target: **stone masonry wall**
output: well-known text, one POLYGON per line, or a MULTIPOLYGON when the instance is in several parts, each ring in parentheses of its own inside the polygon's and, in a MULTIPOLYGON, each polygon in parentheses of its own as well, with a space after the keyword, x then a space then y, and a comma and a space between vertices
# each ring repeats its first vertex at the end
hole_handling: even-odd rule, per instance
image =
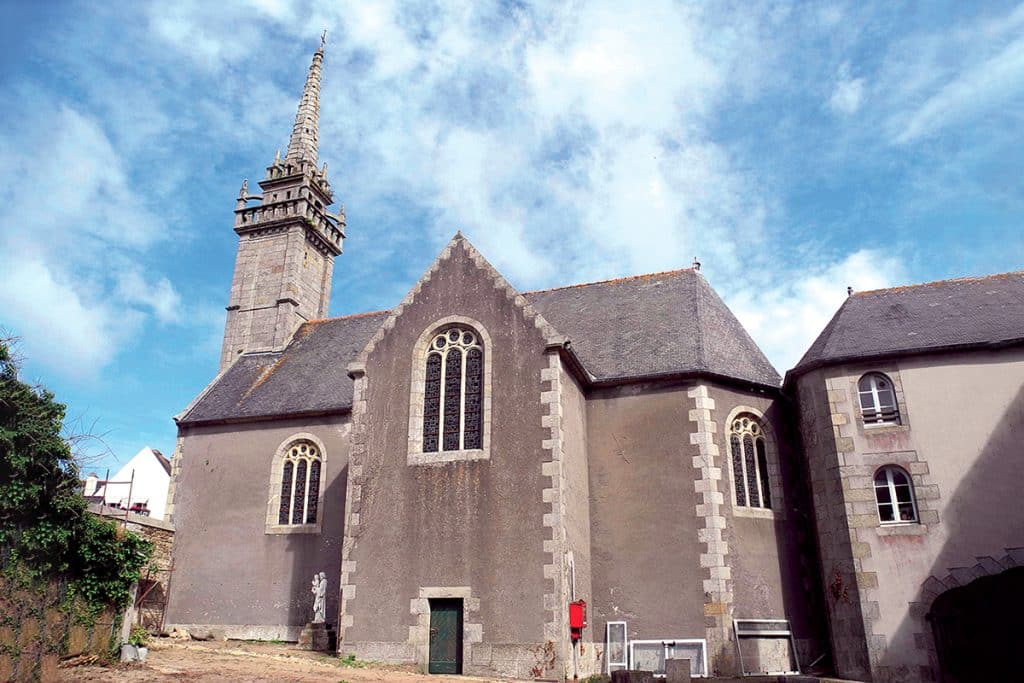
POLYGON ((142 536, 153 544, 153 551, 149 565, 143 569, 136 599, 139 606, 137 620, 152 633, 158 633, 162 627, 167 596, 172 570, 172 552, 174 537, 174 528, 171 523, 146 516, 114 509, 105 506, 91 505, 90 512, 112 520, 123 522, 126 529, 142 536))
POLYGON ((58 681, 58 663, 62 657, 90 653, 103 656, 110 652, 116 615, 112 612, 103 612, 93 623, 84 623, 60 608, 66 596, 66 585, 55 580, 39 587, 28 588, 18 587, 0 572, 0 681, 58 681))
MULTIPOLYGON (((822 371, 815 371, 799 378, 797 386, 800 409, 800 428, 808 467, 822 566, 822 572, 835 667, 838 675, 866 680, 871 675, 868 649, 872 611, 878 605, 864 604, 863 588, 877 585, 877 574, 863 571, 862 559, 867 549, 848 524, 846 503, 854 503, 865 496, 864 481, 856 470, 847 469, 846 462, 854 447, 852 439, 844 436, 841 427, 847 423, 845 392, 835 389, 822 371)), ((848 522, 858 524, 858 518, 852 517, 848 522)), ((869 487, 865 493, 873 495, 869 487)))

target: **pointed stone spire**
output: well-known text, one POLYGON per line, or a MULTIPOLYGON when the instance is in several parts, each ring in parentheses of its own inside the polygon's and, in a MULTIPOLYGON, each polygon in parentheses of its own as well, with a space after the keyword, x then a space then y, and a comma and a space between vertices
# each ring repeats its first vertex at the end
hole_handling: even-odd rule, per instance
POLYGON ((286 162, 298 162, 305 161, 315 165, 318 158, 318 126, 320 85, 326 35, 325 31, 319 48, 314 54, 308 73, 285 158, 286 162))

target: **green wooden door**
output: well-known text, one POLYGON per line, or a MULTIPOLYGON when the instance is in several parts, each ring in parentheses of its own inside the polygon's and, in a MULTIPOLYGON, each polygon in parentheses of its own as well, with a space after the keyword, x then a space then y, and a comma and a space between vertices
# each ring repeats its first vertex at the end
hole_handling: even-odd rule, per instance
POLYGON ((462 599, 430 599, 430 636, 428 672, 440 674, 462 674, 462 599))

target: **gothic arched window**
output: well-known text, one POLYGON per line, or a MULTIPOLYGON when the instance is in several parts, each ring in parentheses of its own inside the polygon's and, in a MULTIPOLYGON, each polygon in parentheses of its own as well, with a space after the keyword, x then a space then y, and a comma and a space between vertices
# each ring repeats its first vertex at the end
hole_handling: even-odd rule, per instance
POLYGON ((877 424, 900 424, 900 414, 892 381, 886 375, 879 373, 869 373, 860 378, 858 385, 859 397, 863 419, 866 425, 877 424))
POLYGON ((462 326, 453 326, 438 332, 430 342, 425 361, 424 395, 422 437, 423 453, 479 449, 483 447, 484 348, 479 335, 472 329, 462 326))
POLYGON ((315 524, 317 520, 321 479, 322 459, 319 449, 313 442, 301 440, 291 444, 284 454, 282 466, 279 505, 277 519, 278 525, 292 525, 315 524))
POLYGON ((737 416, 730 425, 730 446, 736 506, 771 509, 772 503, 765 435, 757 418, 751 414, 744 413, 737 416))

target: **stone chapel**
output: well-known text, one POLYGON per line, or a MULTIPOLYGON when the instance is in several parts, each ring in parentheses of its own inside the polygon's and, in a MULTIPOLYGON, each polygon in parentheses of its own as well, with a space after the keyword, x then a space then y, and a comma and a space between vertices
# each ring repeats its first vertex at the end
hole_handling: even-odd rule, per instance
POLYGON ((1024 605, 1024 516, 1016 503, 1024 482, 1020 436, 1024 427, 1024 272, 852 294, 785 382, 701 273, 692 268, 530 292, 519 292, 460 233, 455 235, 403 300, 389 310, 327 319, 332 274, 348 228, 318 154, 319 94, 324 48, 313 55, 286 154, 271 163, 255 194, 244 183, 233 214, 239 240, 218 375, 179 416, 168 511, 177 529, 166 628, 221 628, 231 638, 295 640, 311 617, 310 578, 327 574, 326 621, 337 631, 337 652, 365 659, 416 663, 423 671, 562 680, 633 666, 664 674, 667 660, 685 658, 696 676, 789 673, 818 668, 863 681, 971 681, 981 666, 1000 666, 1015 625, 980 608, 998 594, 1009 614, 1024 605), (570 618, 570 603, 586 601, 586 626, 570 618))

